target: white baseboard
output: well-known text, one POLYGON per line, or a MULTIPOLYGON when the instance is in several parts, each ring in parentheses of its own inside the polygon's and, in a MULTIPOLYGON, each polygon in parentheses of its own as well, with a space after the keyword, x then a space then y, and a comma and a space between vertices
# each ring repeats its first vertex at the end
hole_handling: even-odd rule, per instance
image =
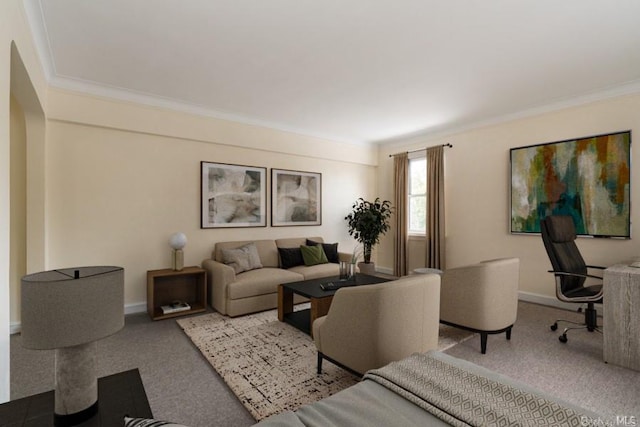
MULTIPOLYGON (((559 300, 554 296, 550 296, 537 294, 523 291, 518 291, 518 299, 522 301, 529 302, 551 307, 572 311, 576 311, 578 306, 574 303, 567 303, 559 300)), ((393 270, 390 268, 377 266, 376 271, 384 274, 393 275, 393 270)), ((598 316, 602 316, 604 311, 602 304, 596 304, 595 306, 598 312, 598 316)), ((583 304, 584 308, 586 308, 586 304, 583 304)))
POLYGON ((576 310, 576 304, 572 304, 563 302, 554 297, 527 292, 519 291, 518 294, 518 299, 522 301, 529 302, 561 309, 572 310, 576 310))
POLYGON ((21 329, 21 323, 19 322, 11 322, 10 325, 10 332, 11 336, 13 334, 19 333, 21 329))
MULTIPOLYGON (((124 315, 143 313, 147 311, 146 303, 137 303, 125 305, 124 310, 124 315)), ((15 334, 21 332, 21 322, 11 322, 10 325, 10 335, 15 334)))
POLYGON ((380 273, 389 275, 393 275, 393 269, 384 267, 377 267, 375 268, 376 272, 380 272, 380 273))
POLYGON ((142 302, 144 303, 140 303, 125 305, 124 311, 125 315, 143 313, 147 311, 147 307, 146 302, 142 302))
MULTIPOLYGON (((527 292, 519 291, 518 294, 519 295, 518 299, 522 301, 529 302, 552 307, 562 309, 574 311, 576 310, 576 304, 567 303, 560 301, 554 297, 527 292)), ((144 313, 148 310, 145 302, 142 303, 138 303, 125 305, 124 311, 125 315, 144 313)), ((20 333, 21 328, 21 322, 12 322, 10 325, 10 334, 20 333)), ((377 271, 381 273, 391 275, 393 274, 393 270, 388 268, 376 268, 377 271)), ((600 317, 603 313, 603 308, 601 304, 595 304, 600 317)))
MULTIPOLYGON (((518 299, 522 301, 529 302, 552 307, 572 311, 576 311, 579 305, 575 303, 567 303, 559 300, 553 297, 542 295, 521 291, 519 291, 518 294, 519 295, 518 299)), ((602 304, 595 304, 595 308, 597 311, 599 317, 602 317, 604 312, 604 308, 602 304)), ((587 304, 583 304, 583 308, 586 308, 587 304)))

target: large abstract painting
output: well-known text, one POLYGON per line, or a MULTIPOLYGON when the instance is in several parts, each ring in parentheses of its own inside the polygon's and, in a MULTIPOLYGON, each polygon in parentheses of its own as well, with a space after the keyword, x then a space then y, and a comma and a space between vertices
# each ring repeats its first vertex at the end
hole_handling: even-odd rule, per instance
POLYGON ((540 220, 549 215, 569 215, 574 218, 577 234, 586 236, 630 238, 630 163, 631 131, 616 133, 510 149, 511 167, 511 233, 540 233, 540 220))
POLYGON ((266 168, 206 162, 201 162, 201 228, 257 227, 266 226, 266 168))
POLYGON ((276 169, 272 169, 271 183, 272 187, 272 207, 271 226, 279 226, 321 225, 321 173, 306 172, 276 169))

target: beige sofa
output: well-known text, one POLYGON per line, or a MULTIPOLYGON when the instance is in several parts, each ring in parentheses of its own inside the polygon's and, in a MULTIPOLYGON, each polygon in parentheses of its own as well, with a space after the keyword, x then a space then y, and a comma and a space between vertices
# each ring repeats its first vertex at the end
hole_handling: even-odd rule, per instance
POLYGON ((340 288, 335 294, 328 314, 315 320, 313 324, 313 336, 318 352, 318 372, 321 372, 322 360, 326 359, 361 375, 368 370, 381 367, 389 363, 406 357, 415 352, 424 352, 438 348, 440 289, 440 276, 435 274, 404 276, 403 278, 379 284, 340 288))
POLYGON ((480 333, 481 337, 481 349, 482 355, 486 353, 488 334, 506 333, 506 338, 510 339, 511 331, 517 316, 519 277, 519 258, 505 258, 496 260, 484 261, 476 264, 447 269, 442 276, 440 311, 440 318, 442 323, 480 333))
MULTIPOLYGON (((297 248, 307 243, 307 239, 315 242, 324 243, 323 237, 303 237, 269 240, 219 242, 215 244, 212 257, 203 261, 202 266, 207 272, 208 292, 211 306, 219 312, 233 317, 249 313, 271 309, 277 307, 277 288, 279 284, 315 278, 334 276, 339 275, 339 263, 329 263, 309 266, 303 265, 295 266, 287 269, 281 268, 281 262, 278 248, 297 248), (236 249, 250 243, 255 244, 262 267, 236 274, 234 268, 223 262, 223 249, 236 249)), ((339 253, 340 260, 350 261, 351 254, 339 253)), ((302 302, 300 298, 295 302, 302 302)))

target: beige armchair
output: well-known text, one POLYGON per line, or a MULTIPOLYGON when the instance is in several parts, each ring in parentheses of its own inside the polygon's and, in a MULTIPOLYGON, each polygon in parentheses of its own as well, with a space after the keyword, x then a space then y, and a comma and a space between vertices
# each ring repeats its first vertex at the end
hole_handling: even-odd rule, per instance
POLYGON ((377 368, 406 357, 415 352, 424 352, 438 347, 440 289, 440 276, 434 274, 410 276, 380 284, 341 288, 336 292, 327 315, 316 319, 313 325, 313 336, 318 352, 318 373, 322 373, 322 359, 326 359, 355 373, 362 374, 371 369, 377 368))
POLYGON ((519 275, 519 258, 504 258, 446 270, 442 277, 440 308, 440 322, 445 324, 480 333, 481 337, 481 352, 485 355, 488 335, 506 332, 506 338, 510 340, 512 327, 516 320, 517 314, 519 275))

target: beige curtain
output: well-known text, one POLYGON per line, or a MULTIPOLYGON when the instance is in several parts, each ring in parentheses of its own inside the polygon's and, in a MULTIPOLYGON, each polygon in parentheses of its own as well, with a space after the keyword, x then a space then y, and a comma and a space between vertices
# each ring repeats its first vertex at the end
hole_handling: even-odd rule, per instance
POLYGON ((408 182, 408 153, 401 153, 394 156, 394 199, 396 226, 395 232, 394 251, 394 276, 398 277, 407 275, 407 270, 408 218, 407 206, 408 182))
POLYGON ((426 242, 426 266, 430 268, 445 269, 445 247, 444 176, 444 146, 435 146, 427 149, 427 219, 426 242))

